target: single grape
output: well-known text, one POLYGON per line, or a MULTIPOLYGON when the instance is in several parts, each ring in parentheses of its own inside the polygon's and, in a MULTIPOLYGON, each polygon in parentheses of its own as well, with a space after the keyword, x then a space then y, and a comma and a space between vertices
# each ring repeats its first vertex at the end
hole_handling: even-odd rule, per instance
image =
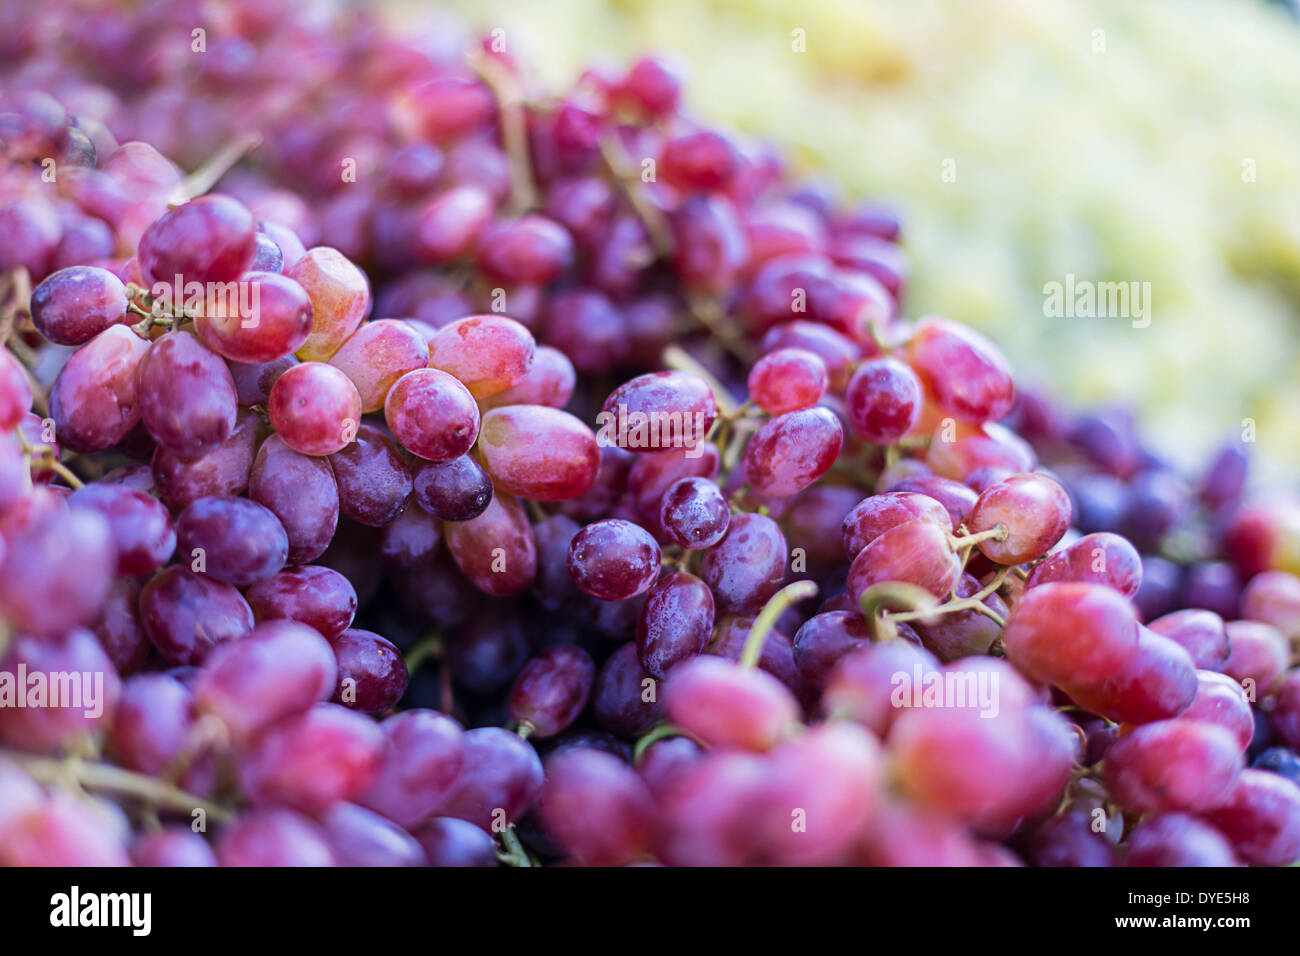
POLYGON ((258 736, 249 749, 240 755, 238 773, 241 789, 256 806, 283 805, 309 813, 320 813, 340 800, 348 800, 365 792, 379 771, 385 740, 378 726, 367 717, 333 704, 317 704, 306 712, 280 720, 258 736))
POLYGON ((676 572, 664 576, 651 588, 639 618, 636 631, 636 650, 638 659, 645 672, 655 678, 664 678, 675 665, 699 655, 709 642, 714 622, 714 596, 703 580, 684 572, 676 572))
POLYGON ((70 508, 50 492, 39 489, 40 495, 34 490, 24 502, 27 511, 17 514, 14 508, 6 518, 4 549, 0 556, 0 613, 13 627, 38 635, 60 635, 78 626, 92 623, 109 592, 117 561, 110 522, 96 510, 80 507, 70 508))
POLYGON ((872 585, 884 582, 903 582, 919 586, 939 598, 945 598, 957 584, 962 573, 962 564, 952 546, 948 532, 931 521, 921 519, 902 523, 876 537, 860 551, 850 567, 847 584, 848 595, 856 603, 872 585))
POLYGON ((442 537, 441 526, 436 519, 409 501, 396 518, 381 529, 379 540, 379 555, 387 564, 402 567, 410 567, 430 557, 437 549, 442 537))
POLYGON ((407 689, 408 677, 404 659, 394 644, 377 634, 366 630, 348 629, 331 640, 338 665, 338 683, 332 700, 352 709, 371 714, 379 714, 389 711, 400 699, 407 689))
POLYGON ((1225 665, 1230 655, 1229 641, 1223 619, 1210 610, 1189 609, 1165 615, 1150 622, 1148 626, 1151 630, 1176 642, 1190 654, 1197 668, 1219 670, 1225 665))
POLYGON ((218 645, 241 637, 253 628, 254 620, 251 610, 241 594, 233 586, 174 564, 154 576, 142 589, 139 606, 141 623, 158 653, 170 663, 177 665, 201 664, 218 645))
POLYGON ((754 365, 749 374, 747 386, 751 400, 764 411, 773 416, 812 406, 819 401, 829 386, 829 376, 826 365, 816 353, 800 348, 779 348, 764 354, 754 365))
POLYGON ((1162 720, 1139 727, 1121 737, 1109 748, 1102 766, 1103 780, 1112 798, 1123 807, 1138 813, 1171 810, 1195 811, 1222 804, 1230 795, 1242 771, 1242 755, 1236 741, 1228 731, 1217 725, 1193 720, 1162 720))
POLYGON ((219 864, 224 867, 286 867, 327 867, 336 865, 337 861, 325 831, 307 817, 283 807, 269 807, 247 813, 222 830, 217 840, 216 851, 219 864))
POLYGON ((828 470, 838 456, 843 442, 843 433, 838 419, 827 408, 815 407, 787 413, 772 419, 761 427, 748 443, 743 458, 744 474, 750 486, 760 494, 782 497, 794 494, 810 486, 828 470))
POLYGON ((1243 771, 1226 799, 1215 808, 1201 811, 1204 818, 1228 839, 1237 855, 1247 863, 1257 866, 1286 866, 1300 860, 1300 787, 1280 776, 1259 770, 1249 769, 1243 771))
POLYGON ((137 867, 216 867, 218 863, 215 853, 208 842, 200 835, 186 827, 170 826, 140 836, 131 847, 132 860, 137 867))
POLYGON ((589 656, 579 648, 568 645, 556 645, 547 648, 529 662, 516 678, 507 700, 513 720, 533 726, 532 735, 541 738, 553 736, 569 726, 585 706, 595 675, 595 667, 589 656))
POLYGON ((59 636, 37 637, 21 635, 13 639, 0 664, 0 671, 6 675, 8 705, 0 709, 0 741, 26 751, 52 752, 95 744, 112 724, 121 699, 122 684, 112 664, 93 634, 81 628, 74 628, 59 636), (40 706, 32 706, 32 697, 48 687, 49 698, 35 697, 40 706), (18 701, 26 706, 14 706, 15 690, 19 695, 18 701))
POLYGON ((255 222, 246 207, 228 196, 214 194, 200 197, 167 211, 145 230, 136 253, 143 279, 150 286, 177 284, 182 287, 192 282, 207 283, 233 282, 248 270, 256 249, 255 222))
POLYGON ((304 288, 293 280, 276 272, 254 271, 244 275, 234 290, 223 288, 208 293, 195 320, 195 334, 210 349, 233 362, 259 364, 283 360, 302 347, 312 329, 313 319, 312 302, 304 288))
POLYGON ((629 863, 639 858, 649 849, 653 834, 654 807, 648 790, 635 771, 618 758, 591 748, 571 748, 548 759, 546 766, 546 784, 539 806, 540 815, 548 831, 573 858, 587 865, 612 866, 629 863))
POLYGON ((661 525, 671 540, 683 547, 694 550, 707 549, 718 543, 726 535, 731 515, 727 502, 713 480, 696 477, 687 477, 674 482, 663 495, 659 517, 661 525))
POLYGON ((895 358, 881 357, 864 362, 853 375, 847 387, 846 398, 850 426, 856 434, 868 441, 881 445, 893 444, 916 425, 921 413, 923 398, 920 380, 910 367, 895 358))
POLYGON ((1239 865, 1230 844, 1218 831, 1193 817, 1182 813, 1162 813, 1144 819, 1130 834, 1125 842, 1124 865, 1130 867, 1233 867, 1239 865))
POLYGON ((356 591, 346 577, 331 568, 312 565, 304 565, 285 569, 270 577, 257 582, 248 589, 246 597, 258 623, 275 620, 297 621, 311 626, 327 638, 334 638, 350 626, 356 614, 358 603, 356 591))
POLYGON ((328 361, 357 329, 371 308, 371 296, 369 283, 364 273, 338 250, 328 247, 316 247, 307 251, 301 259, 288 269, 286 274, 306 291, 312 306, 312 328, 307 338, 295 352, 302 361, 328 361))
POLYGON ((672 449, 694 449, 704 442, 717 414, 717 405, 710 386, 697 376, 685 372, 665 371, 638 376, 622 384, 607 397, 598 420, 607 443, 638 452, 660 452, 672 449), (608 440, 613 429, 613 441, 608 440))
POLYGON ((192 560, 195 568, 219 580, 239 586, 246 586, 269 577, 282 568, 288 555, 288 539, 283 527, 272 512, 254 502, 239 498, 202 498, 188 506, 178 518, 177 531, 181 553, 192 560))
POLYGON ((1010 410, 1015 392, 1008 364, 996 347, 976 331, 946 319, 928 318, 921 321, 906 348, 908 362, 945 411, 963 421, 980 423, 999 420, 1010 410))
POLYGON ((385 419, 395 438, 409 451, 421 458, 432 461, 446 461, 464 454, 473 446, 479 434, 480 422, 479 411, 470 393, 458 379, 437 369, 426 368, 407 373, 394 384, 385 401, 385 419))
POLYGON ((754 614, 777 592, 784 578, 788 553, 785 539, 777 523, 764 515, 746 513, 733 516, 725 536, 718 544, 705 551, 699 564, 699 576, 712 589, 719 613, 754 614))
POLYGON ((1137 652, 1138 624, 1132 605, 1116 591, 1103 585, 1070 582, 1045 584, 1026 590, 1013 608, 1002 635, 1007 658, 1032 679, 1060 685, 1094 685, 1124 670, 1137 652))
POLYGON ((415 472, 413 486, 416 502, 428 513, 444 521, 466 521, 481 515, 491 502, 494 491, 491 478, 471 455, 463 455, 445 462, 420 462, 415 472))
POLYGON ((305 455, 326 456, 341 450, 354 440, 361 417, 361 401, 355 385, 343 372, 331 365, 314 362, 304 362, 286 370, 276 381, 269 398, 268 411, 272 427, 289 447, 305 455))
POLYGON ((494 841, 484 830, 466 821, 450 817, 440 817, 428 821, 414 833, 425 853, 428 865, 436 867, 495 867, 499 865, 494 841))
POLYGON ((32 293, 30 311, 33 325, 46 339, 61 345, 81 345, 126 316, 127 300, 124 284, 117 276, 108 270, 92 266, 72 266, 53 273, 40 282, 32 293))
MULTIPOLYGON (((1179 715, 1185 720, 1197 720, 1217 724, 1230 731, 1236 738, 1243 753, 1248 748, 1255 733, 1255 723, 1249 700, 1240 684, 1225 675, 1210 670, 1198 670, 1197 675, 1197 689, 1193 702, 1179 715)), ((1274 728, 1278 729, 1278 709, 1276 704, 1272 715, 1274 728)))
POLYGON ((496 486, 509 493, 534 500, 553 501, 578 497, 590 489, 595 480, 601 457, 595 434, 577 418, 561 410, 538 405, 513 405, 491 410, 484 415, 479 433, 479 448, 484 463, 496 486))
POLYGON ((523 325, 513 319, 496 315, 475 315, 455 321, 439 329, 428 345, 428 365, 453 375, 466 385, 475 399, 487 398, 501 393, 520 383, 528 373, 535 354, 536 344, 532 335, 523 325))
POLYGON ((516 219, 497 220, 484 228, 477 242, 476 267, 488 280, 515 283, 547 283, 556 278, 573 260, 573 242, 567 231, 557 223, 540 215, 532 214, 516 219))
POLYGON ((532 746, 510 731, 495 726, 468 730, 462 737, 464 760, 460 772, 438 814, 470 821, 489 833, 493 826, 515 821, 537 801, 543 789, 543 766, 532 746))
POLYGON ((613 601, 626 600, 647 591, 659 577, 661 559, 660 548, 652 536, 638 525, 619 519, 607 519, 584 527, 575 537, 570 545, 567 560, 569 572, 581 590, 602 600, 613 601))
POLYGON ((529 586, 537 573, 537 556, 536 545, 527 516, 518 500, 508 495, 496 494, 480 516, 465 521, 448 523, 444 530, 448 549, 460 570, 480 591, 498 597, 519 593, 529 586))
MULTIPOLYGON (((150 344, 124 325, 113 325, 86 343, 71 356, 55 378, 49 397, 49 415, 54 420, 59 443, 71 450, 81 452, 103 451, 122 441, 140 420, 141 407, 137 384, 137 372, 147 353, 151 352, 150 344)), ((0 352, 0 374, 11 362, 21 380, 21 390, 13 390, 19 399, 9 402, 9 387, 0 381, 0 414, 8 407, 16 408, 11 425, 31 406, 31 394, 20 366, 5 352, 0 352)))
POLYGON ((353 520, 372 527, 380 527, 390 524, 401 512, 412 490, 412 482, 405 456, 395 442, 380 428, 363 422, 358 426, 354 441, 329 457, 338 488, 341 512, 353 520))
POLYGON ((972 532, 977 534, 1001 528, 1007 528, 1006 539, 990 538, 979 541, 978 547, 988 557, 1002 565, 1020 564, 1042 556, 1061 538, 1070 524, 1071 508, 1069 498, 1064 489, 1052 479, 1039 474, 1018 474, 995 483, 981 494, 971 512, 968 524, 972 532))
POLYGON ((99 514, 106 520, 116 548, 118 575, 133 576, 150 574, 169 560, 177 546, 177 532, 165 507, 154 497, 124 485, 105 484, 101 482, 84 486, 68 497, 68 504, 74 508, 83 508, 99 514))
POLYGON ((297 564, 312 561, 323 553, 333 536, 337 525, 339 506, 338 488, 328 461, 300 454, 291 448, 277 435, 272 435, 262 445, 253 464, 248 483, 249 497, 273 512, 280 521, 289 537, 289 564, 297 564))
POLYGON ((424 866, 425 854, 420 844, 406 831, 378 814, 352 803, 337 803, 321 814, 320 821, 339 866, 389 867, 424 866))
POLYGON ((602 728, 622 738, 634 739, 645 733, 660 719, 661 711, 656 680, 645 672, 640 663, 635 642, 629 642, 620 646, 605 662, 596 677, 592 693, 593 708, 597 722, 602 728))
POLYGON ((1254 621, 1232 621, 1225 624, 1231 654, 1222 667, 1223 672, 1240 683, 1251 681, 1257 697, 1264 695, 1287 669, 1289 658, 1288 644, 1284 635, 1271 625, 1254 621))
POLYGON ((236 420, 237 402, 233 379, 226 364, 188 331, 172 331, 156 340, 140 361, 137 373, 137 399, 143 424, 158 444, 183 457, 195 458, 213 451, 232 434, 236 420))
POLYGON ((664 689, 664 706, 670 720, 709 746, 759 751, 770 750, 798 724, 800 712, 799 704, 791 692, 775 677, 758 668, 743 668, 728 660, 712 655, 705 655, 686 662, 675 668, 664 689))
POLYGON ((380 725, 387 742, 379 772, 367 791, 357 801, 410 830, 441 810, 463 766, 462 731, 454 720, 433 711, 416 709, 405 711, 387 718, 380 725))

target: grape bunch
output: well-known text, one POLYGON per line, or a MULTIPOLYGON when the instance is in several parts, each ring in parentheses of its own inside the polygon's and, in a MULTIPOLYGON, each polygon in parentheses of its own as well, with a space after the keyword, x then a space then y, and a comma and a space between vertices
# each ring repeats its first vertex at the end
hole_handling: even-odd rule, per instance
POLYGON ((831 185, 798 179, 778 149, 699 122, 665 58, 586 72, 560 97, 541 92, 501 35, 478 40, 449 29, 399 38, 361 12, 254 0, 169 4, 57 0, 17 18, 0 41, 0 821, 0 862, 7 865, 276 866, 790 865, 1103 866, 1285 865, 1300 859, 1300 512, 1287 500, 1247 500, 1244 447, 1231 443, 1195 483, 1145 449, 1122 409, 1067 413, 1047 396, 1020 391, 997 345, 953 319, 903 314, 908 272, 898 217, 881 203, 844 204, 831 185))

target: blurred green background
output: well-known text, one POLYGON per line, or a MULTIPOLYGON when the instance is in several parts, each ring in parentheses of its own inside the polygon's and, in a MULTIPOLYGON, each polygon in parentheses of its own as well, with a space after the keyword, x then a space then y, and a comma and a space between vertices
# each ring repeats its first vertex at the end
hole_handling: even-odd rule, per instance
POLYGON ((784 143, 797 167, 843 182, 846 195, 886 198, 901 207, 914 272, 905 312, 946 314, 984 328, 1008 351, 1022 381, 1046 385, 1076 405, 1117 398, 1141 407, 1145 436, 1172 458, 1190 464, 1248 417, 1256 419, 1261 456, 1294 468, 1300 460, 1294 426, 1300 406, 1300 24, 1280 6, 1257 0, 650 0, 452 0, 449 6, 481 32, 502 26, 509 46, 549 91, 561 90, 586 65, 654 50, 677 56, 688 79, 688 104, 700 117, 784 143), (1044 286, 1071 273, 1079 280, 1150 282, 1153 320, 1143 329, 1124 318, 1060 318, 1044 316, 1044 286))

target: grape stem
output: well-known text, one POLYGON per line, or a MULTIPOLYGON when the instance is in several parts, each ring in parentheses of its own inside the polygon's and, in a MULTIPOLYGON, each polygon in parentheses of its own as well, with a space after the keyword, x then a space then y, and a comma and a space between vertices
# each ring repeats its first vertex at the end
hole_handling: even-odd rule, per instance
POLYGON ((474 51, 470 58, 470 65, 495 96, 499 107, 502 140, 509 162, 512 185, 511 198, 515 213, 523 214, 537 205, 527 137, 527 129, 523 98, 518 79, 493 58, 479 51, 474 51))
POLYGON ((62 760, 5 750, 0 753, 24 767, 32 776, 47 783, 69 778, 84 787, 138 798, 152 806, 188 813, 200 808, 214 820, 220 822, 230 819, 234 813, 227 808, 207 801, 162 780, 105 763, 85 761, 77 758, 62 760))
POLYGON ((866 621, 873 641, 879 642, 897 639, 898 635, 894 623, 898 616, 880 613, 887 610, 913 612, 932 609, 937 602, 935 596, 928 591, 916 585, 898 581, 887 581, 874 584, 863 593, 859 601, 860 609, 866 621))
POLYGON ((441 631, 435 631, 412 647, 405 657, 405 663, 408 674, 413 675, 427 660, 434 659, 440 656, 443 648, 444 639, 441 631))
POLYGON ((40 469, 47 469, 52 470, 66 481, 74 489, 84 488, 84 482, 65 465, 54 457, 53 449, 50 445, 41 444, 33 446, 19 428, 14 431, 18 438, 29 469, 34 466, 40 469))
POLYGON ((662 210, 648 201, 639 188, 637 179, 631 171, 629 161, 620 144, 612 138, 605 138, 600 145, 600 152, 603 160, 646 229, 658 257, 666 259, 672 256, 675 244, 668 221, 662 210))
POLYGON ((958 536, 949 536, 954 548, 961 547, 969 548, 985 540, 1005 541, 1010 535, 1010 528, 1004 523, 1000 523, 993 528, 977 533, 970 533, 958 536))
POLYGON ((668 722, 662 722, 657 724, 639 738, 634 745, 633 754, 633 764, 638 763, 650 746, 661 740, 679 736, 689 736, 680 728, 668 722))
POLYGON ((813 581, 804 580, 791 583, 774 594, 764 606, 755 619, 743 647, 739 660, 740 668, 752 668, 757 665, 767 636, 785 610, 795 603, 816 596, 819 589, 813 581))
POLYGON ((720 415, 734 420, 740 407, 727 390, 708 369, 676 343, 671 343, 663 349, 662 360, 666 368, 690 373, 700 378, 710 386, 720 415))
POLYGON ((515 832, 513 823, 501 832, 501 841, 505 849, 504 852, 499 851, 497 855, 499 860, 509 866, 524 868, 532 868, 534 864, 515 832))
POLYGON ((246 133, 228 143, 178 184, 168 197, 168 206, 173 207, 184 204, 206 193, 237 163, 249 152, 261 143, 261 135, 257 133, 246 133))
POLYGON ((983 601, 997 590, 1002 584, 1009 572, 1010 568, 1003 568, 995 576, 988 585, 969 597, 953 600, 934 608, 905 611, 891 614, 890 618, 894 621, 905 621, 968 610, 975 610, 988 616, 1001 626, 1005 626, 1005 620, 994 611, 986 606, 983 601))

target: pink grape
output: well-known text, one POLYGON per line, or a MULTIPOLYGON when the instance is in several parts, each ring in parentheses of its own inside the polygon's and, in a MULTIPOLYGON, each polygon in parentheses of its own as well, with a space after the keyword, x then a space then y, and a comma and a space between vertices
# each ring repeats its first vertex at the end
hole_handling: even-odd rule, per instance
POLYGON ((298 283, 306 292, 312 304, 312 328, 307 338, 295 352, 303 361, 328 361, 357 329, 371 308, 371 297, 369 283, 364 273, 335 248, 316 247, 311 249, 286 272, 287 276, 298 283))
POLYGON ((475 315, 455 321, 439 329, 428 345, 428 365, 453 375, 465 384, 476 400, 497 395, 520 383, 527 374, 534 359, 536 344, 531 333, 520 323, 504 316, 490 315, 475 315))
POLYGON ((480 431, 480 416, 471 394, 458 379, 437 369, 426 368, 407 373, 394 384, 385 401, 385 419, 395 438, 409 451, 423 459, 436 462, 447 461, 466 453, 474 444, 480 431))
POLYGON ((783 348, 768 352, 757 361, 749 374, 747 386, 751 398, 757 406, 770 415, 778 415, 815 405, 828 388, 829 378, 826 366, 817 354, 801 348, 783 348))
POLYGON ((1065 490, 1051 478, 1036 474, 1020 474, 995 482, 980 495, 970 515, 968 525, 974 534, 1005 527, 1009 534, 1003 541, 995 537, 980 541, 977 546, 989 558, 1003 565, 1020 564, 1042 556, 1059 540, 1069 526, 1071 518, 1071 505, 1065 490))
POLYGON ((545 501, 564 500, 580 496, 590 489, 595 480, 600 461, 600 455, 595 434, 577 418, 561 410, 538 405, 515 405, 491 410, 483 416, 479 434, 479 447, 485 466, 498 488, 520 497, 545 501))
POLYGON ((747 444, 743 460, 745 477, 752 488, 760 494, 782 497, 794 494, 809 486, 827 472, 839 454, 844 438, 838 419, 828 409, 817 407, 790 412, 772 419, 760 428, 747 444))
POLYGON ((331 365, 314 362, 304 362, 286 370, 276 381, 269 398, 268 411, 272 427, 289 447, 305 455, 324 456, 340 451, 354 440, 361 417, 361 399, 356 387, 342 371, 331 365))

